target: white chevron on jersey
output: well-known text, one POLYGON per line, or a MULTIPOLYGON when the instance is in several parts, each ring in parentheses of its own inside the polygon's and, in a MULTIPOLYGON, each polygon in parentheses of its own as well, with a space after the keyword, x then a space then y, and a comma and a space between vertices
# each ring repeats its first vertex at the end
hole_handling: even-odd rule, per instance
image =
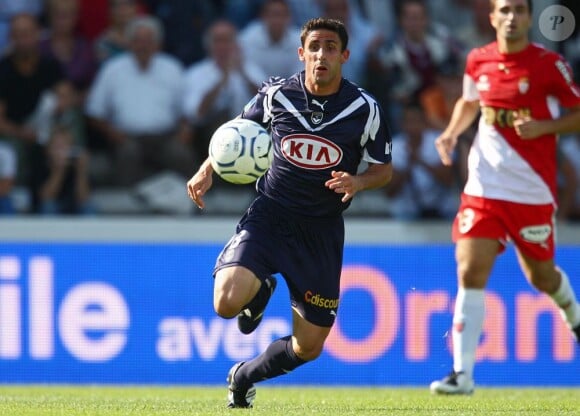
MULTIPOLYGON (((272 113, 273 103, 273 98, 276 92, 282 87, 282 83, 276 83, 269 87, 266 93, 266 97, 263 101, 262 106, 263 104, 263 113, 264 111, 263 119, 263 123, 268 123, 273 117, 272 113)), ((253 103, 248 103, 248 107, 249 109, 253 103)), ((254 100, 258 97, 256 96, 254 100)))
POLYGON ((361 97, 355 100, 347 107, 338 114, 332 119, 315 127, 310 126, 310 125, 306 119, 302 114, 283 93, 279 92, 278 94, 275 94, 274 99, 280 103, 284 108, 297 118, 301 125, 307 130, 313 132, 321 131, 326 127, 346 117, 365 104, 365 100, 361 97))
MULTIPOLYGON (((361 137, 361 148, 363 148, 369 139, 373 141, 376 139, 380 126, 380 114, 378 104, 374 99, 362 90, 360 90, 363 97, 367 102, 370 109, 369 116, 365 125, 364 131, 361 137)), ((366 149, 364 149, 362 159, 369 163, 383 163, 371 157, 366 149)), ((385 153, 389 154, 391 151, 392 143, 388 142, 386 145, 385 153)))

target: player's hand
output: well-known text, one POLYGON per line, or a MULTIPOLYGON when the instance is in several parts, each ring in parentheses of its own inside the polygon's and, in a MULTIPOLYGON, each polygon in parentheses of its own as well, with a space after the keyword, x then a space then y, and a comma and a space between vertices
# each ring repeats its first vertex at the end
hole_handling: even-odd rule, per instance
POLYGON ((535 120, 528 116, 524 117, 517 117, 514 121, 514 128, 517 134, 523 139, 533 139, 545 134, 542 128, 543 124, 541 121, 535 120))
POLYGON ((453 152, 457 143, 457 137, 449 135, 450 134, 442 133, 435 141, 435 146, 440 158, 443 165, 448 166, 452 166, 452 158, 453 152))
POLYGON ((213 170, 210 163, 206 161, 187 183, 187 189, 188 195, 198 207, 202 210, 205 206, 202 196, 211 188, 213 180, 212 178, 213 170))
POLYGON ((355 177, 346 172, 338 171, 332 171, 331 173, 332 179, 330 179, 325 182, 325 186, 330 189, 337 193, 345 194, 344 195, 341 202, 346 202, 354 197, 354 196, 358 190, 358 185, 357 181, 355 177))

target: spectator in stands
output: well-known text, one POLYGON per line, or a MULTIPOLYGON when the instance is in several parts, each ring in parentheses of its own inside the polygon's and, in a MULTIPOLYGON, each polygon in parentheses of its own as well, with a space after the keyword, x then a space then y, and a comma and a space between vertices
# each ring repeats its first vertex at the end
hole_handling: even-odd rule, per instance
POLYGON ((12 191, 17 172, 17 158, 13 148, 4 142, 0 141, 0 215, 12 214, 14 210, 12 199, 12 191))
POLYGON ((573 72, 575 82, 580 82, 580 31, 578 31, 577 34, 572 36, 562 43, 562 53, 566 59, 569 63, 573 72))
POLYGON ((574 221, 580 221, 580 135, 575 134, 561 136, 559 144, 560 154, 558 183, 559 191, 558 215, 560 219, 568 219, 574 221))
POLYGON ((131 186, 151 175, 168 169, 187 177, 191 172, 192 155, 188 125, 181 115, 181 109, 183 82, 183 67, 176 58, 159 51, 163 39, 161 23, 156 18, 144 16, 134 19, 127 28, 130 52, 113 58, 101 68, 86 101, 86 111, 94 127, 110 145, 114 167, 116 186, 131 186))
POLYGON ((197 0, 193 1, 173 0, 149 0, 149 9, 163 22, 165 37, 164 50, 170 54, 176 57, 186 66, 205 58, 205 51, 203 45, 203 35, 209 26, 218 16, 219 9, 213 0, 197 0))
POLYGON ((420 105, 412 103, 404 106, 401 132, 393 137, 393 148, 397 150, 397 157, 393 159, 393 179, 386 189, 390 202, 391 214, 394 218, 404 220, 431 219, 446 219, 453 218, 456 212, 459 201, 459 191, 456 185, 456 178, 452 168, 441 164, 437 153, 433 152, 434 142, 441 131, 429 128, 424 112, 420 105))
POLYGON ((471 0, 471 14, 472 18, 469 24, 459 28, 455 29, 454 34, 456 38, 460 40, 466 51, 468 51, 476 47, 484 45, 493 41, 496 39, 495 31, 490 22, 489 13, 489 0, 471 0))
POLYGON ((95 41, 96 55, 97 59, 101 64, 110 58, 128 50, 129 46, 129 40, 126 36, 129 23, 138 16, 139 9, 137 0, 109 0, 109 23, 107 28, 99 35, 95 41))
POLYGON ((28 125, 35 129, 37 137, 37 142, 43 145, 47 144, 53 131, 56 126, 66 126, 74 137, 75 145, 84 147, 87 141, 86 138, 85 121, 80 95, 71 82, 66 81, 59 83, 49 90, 45 91, 42 95, 35 111, 29 119, 28 125))
POLYGON ((64 81, 62 68, 57 61, 49 57, 42 56, 39 47, 40 29, 35 16, 27 14, 20 14, 13 17, 10 24, 10 31, 11 47, 10 52, 0 60, 0 140, 10 144, 18 156, 19 173, 16 179, 19 184, 30 186, 30 182, 35 166, 30 161, 43 149, 37 140, 37 132, 34 126, 28 123, 38 108, 42 94, 64 81))
POLYGON ((38 18, 41 14, 43 10, 43 0, 2 0, 0 3, 0 54, 4 52, 9 45, 10 22, 13 17, 20 14, 28 14, 38 18))
MULTIPOLYGON (((451 36, 458 37, 458 31, 462 31, 472 25, 474 11, 476 1, 472 0, 425 0, 431 24, 435 26, 441 26, 446 30, 451 32, 451 36)), ((489 0, 485 0, 488 1, 482 9, 486 14, 489 24, 489 0)))
POLYGON ((349 43, 350 55, 348 64, 343 67, 343 76, 361 87, 367 87, 367 74, 369 63, 369 58, 374 57, 385 40, 380 31, 360 14, 354 13, 350 5, 349 0, 320 0, 322 9, 322 16, 335 19, 342 21, 345 25, 349 34, 349 43))
POLYGON ((89 171, 88 173, 89 155, 85 149, 77 144, 72 130, 65 125, 56 125, 53 130, 41 156, 36 162, 38 166, 37 173, 34 179, 34 190, 39 201, 39 213, 44 215, 67 214, 90 214, 94 212, 90 202, 89 171))
POLYGON ((268 78, 258 66, 244 57, 237 39, 237 29, 232 23, 226 20, 220 19, 212 24, 206 33, 205 42, 207 47, 208 57, 200 62, 193 64, 186 72, 183 112, 188 117, 194 128, 194 142, 195 166, 199 166, 207 157, 207 151, 209 140, 216 128, 224 122, 237 116, 240 110, 256 93, 263 80, 268 78))
POLYGON ((43 53, 56 59, 61 63, 66 76, 80 92, 85 92, 89 87, 95 73, 97 64, 92 44, 76 33, 76 28, 79 10, 79 0, 48 0, 47 5, 47 11, 49 26, 49 31, 41 43, 41 49, 43 53))
MULTIPOLYGON (((382 40, 380 47, 375 49, 368 54, 368 61, 366 71, 366 81, 365 83, 367 91, 372 94, 381 105, 384 110, 387 117, 391 118, 391 101, 390 92, 392 80, 390 74, 385 69, 380 58, 380 51, 386 49, 392 44, 397 31, 396 17, 394 3, 393 1, 375 0, 359 0, 355 1, 351 0, 350 3, 351 9, 355 15, 359 15, 358 19, 363 18, 379 30, 382 40)), ((390 120, 389 124, 391 128, 391 133, 396 133, 396 130, 392 128, 398 124, 390 120)))
POLYGON ((558 208, 556 215, 559 221, 566 221, 574 216, 576 199, 576 192, 578 188, 578 176, 575 167, 567 154, 559 147, 558 152, 559 152, 557 184, 558 198, 558 208))
POLYGON ((246 0, 242 1, 238 0, 221 0, 221 16, 235 25, 238 30, 245 28, 247 24, 254 20, 258 17, 260 9, 264 0, 246 0))
POLYGON ((320 4, 321 0, 287 0, 290 8, 294 26, 300 27, 311 18, 315 18, 321 16, 322 12, 322 9, 320 4))
MULTIPOLYGON (((573 72, 575 83, 580 84, 580 26, 577 20, 572 34, 562 42, 559 43, 560 51, 569 63, 573 72)), ((560 4, 561 4, 571 10, 573 15, 578 19, 580 18, 580 3, 576 0, 560 0, 560 4)))
POLYGON ((359 13, 381 32, 384 39, 384 44, 389 44, 393 41, 397 27, 394 1, 388 0, 357 0, 350 3, 355 7, 359 13))
POLYGON ((463 73, 458 61, 449 60, 439 67, 434 78, 434 84, 423 91, 419 97, 420 103, 424 111, 430 126, 436 129, 444 129, 447 125, 450 119, 454 104, 461 95, 462 90, 463 73))
POLYGON ((400 109, 409 102, 421 102, 421 94, 432 88, 437 88, 436 75, 440 66, 450 61, 461 61, 458 51, 454 49, 455 43, 451 43, 448 37, 441 36, 430 30, 430 20, 424 0, 401 0, 397 14, 400 31, 393 45, 381 53, 381 58, 384 70, 391 75, 391 117, 395 130, 399 130, 398 122, 400 109))
POLYGON ((109 0, 79 0, 78 33, 92 43, 96 40, 96 38, 104 32, 108 25, 109 21, 109 0))
POLYGON ((297 50, 300 46, 300 29, 292 25, 291 13, 286 0, 265 0, 261 9, 260 18, 251 23, 240 33, 239 40, 244 57, 260 66, 264 73, 268 76, 279 76, 285 78, 303 69, 303 65, 298 58, 297 50))

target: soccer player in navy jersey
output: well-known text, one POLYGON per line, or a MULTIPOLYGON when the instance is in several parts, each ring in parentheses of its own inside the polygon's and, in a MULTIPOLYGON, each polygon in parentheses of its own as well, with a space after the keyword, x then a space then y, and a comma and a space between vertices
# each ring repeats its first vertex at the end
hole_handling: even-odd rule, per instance
MULTIPOLYGON (((236 233, 226 245, 218 257, 214 271, 214 307, 217 314, 225 318, 238 317, 238 326, 242 333, 251 333, 261 321, 266 305, 276 286, 274 274, 281 273, 290 291, 293 320, 293 333, 271 343, 265 351, 251 361, 236 363, 226 376, 229 384, 228 407, 252 407, 255 396, 255 383, 285 374, 320 355, 325 341, 337 316, 344 241, 343 212, 358 191, 385 186, 392 176, 391 153, 391 139, 382 109, 367 92, 342 77, 342 67, 349 59, 348 34, 341 21, 318 18, 309 21, 302 28, 298 57, 304 64, 305 70, 287 79, 274 78, 265 83, 255 97, 246 105, 240 116, 260 123, 271 131, 274 148, 274 158, 271 168, 257 182, 258 195, 237 225, 236 233), (356 173, 361 160, 369 165, 362 173, 356 173)), ((207 159, 187 184, 188 194, 200 209, 204 207, 203 196, 212 185, 212 167, 207 159)))

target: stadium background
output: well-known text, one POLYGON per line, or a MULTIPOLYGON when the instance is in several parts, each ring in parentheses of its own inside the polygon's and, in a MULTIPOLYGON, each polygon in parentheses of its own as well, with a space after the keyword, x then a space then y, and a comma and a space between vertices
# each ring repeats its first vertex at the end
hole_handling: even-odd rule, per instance
MULTIPOLYGON (((290 332, 290 312, 286 285, 279 285, 258 331, 245 337, 237 331, 235 320, 225 321, 213 315, 211 270, 215 257, 233 230, 235 219, 222 218, 184 219, 43 219, 26 218, 0 221, 0 383, 222 384, 231 363, 253 357, 274 339, 290 332)), ((450 369, 449 333, 455 285, 453 247, 449 242, 449 224, 413 223, 348 219, 341 305, 337 325, 319 360, 286 377, 267 382, 273 384, 425 385, 450 369)), ((548 301, 527 286, 517 266, 511 247, 497 262, 489 285, 487 326, 476 376, 480 385, 580 385, 578 349, 548 301)), ((578 238, 580 227, 565 225, 559 232, 558 262, 567 270, 574 285, 579 289, 580 263, 578 238)))

